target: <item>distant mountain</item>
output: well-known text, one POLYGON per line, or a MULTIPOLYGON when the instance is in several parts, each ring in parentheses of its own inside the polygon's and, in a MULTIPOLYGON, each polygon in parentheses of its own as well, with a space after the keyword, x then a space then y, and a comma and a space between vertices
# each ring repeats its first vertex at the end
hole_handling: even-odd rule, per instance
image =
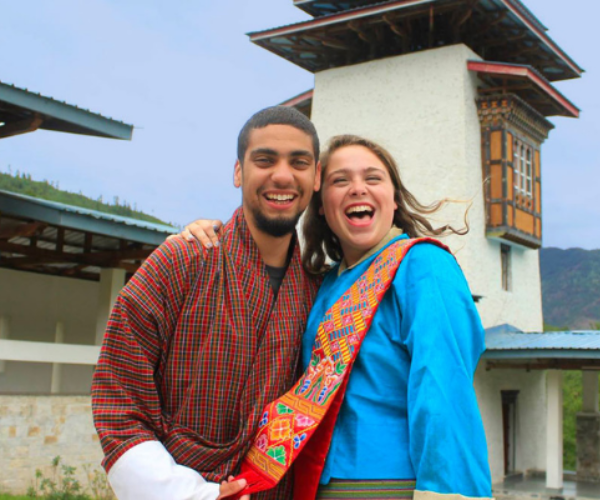
POLYGON ((120 202, 116 196, 113 203, 103 201, 101 197, 97 199, 93 199, 86 196, 81 193, 74 193, 59 189, 58 183, 55 185, 47 180, 39 181, 33 180, 30 174, 24 173, 19 173, 18 170, 15 174, 0 172, 0 189, 60 203, 82 207, 107 213, 155 223, 168 224, 157 218, 138 210, 125 201, 120 202))
POLYGON ((540 263, 542 287, 544 322, 550 325, 572 329, 600 329, 600 250, 586 250, 575 248, 565 250, 556 248, 542 248, 540 252, 540 263))

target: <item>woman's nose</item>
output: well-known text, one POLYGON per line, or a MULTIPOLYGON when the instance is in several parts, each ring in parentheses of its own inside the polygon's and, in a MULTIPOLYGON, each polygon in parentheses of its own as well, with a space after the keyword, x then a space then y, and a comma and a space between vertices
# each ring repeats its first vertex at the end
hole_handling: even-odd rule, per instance
POLYGON ((357 181, 353 181, 350 187, 350 194, 356 196, 358 196, 366 194, 366 187, 365 183, 361 180, 355 180, 357 181))

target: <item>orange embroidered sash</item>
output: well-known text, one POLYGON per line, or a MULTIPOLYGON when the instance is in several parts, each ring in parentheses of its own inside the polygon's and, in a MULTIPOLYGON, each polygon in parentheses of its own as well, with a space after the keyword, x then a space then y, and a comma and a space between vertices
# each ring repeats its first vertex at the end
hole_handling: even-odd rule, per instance
POLYGON ((294 500, 314 500, 335 424, 353 363, 380 303, 391 284, 402 259, 414 244, 426 241, 442 246, 439 242, 426 238, 398 240, 387 247, 377 256, 365 272, 333 305, 325 314, 318 328, 310 363, 304 374, 291 390, 265 407, 254 443, 242 463, 241 474, 234 479, 247 479, 248 485, 237 497, 269 489, 276 485, 297 458, 294 500))

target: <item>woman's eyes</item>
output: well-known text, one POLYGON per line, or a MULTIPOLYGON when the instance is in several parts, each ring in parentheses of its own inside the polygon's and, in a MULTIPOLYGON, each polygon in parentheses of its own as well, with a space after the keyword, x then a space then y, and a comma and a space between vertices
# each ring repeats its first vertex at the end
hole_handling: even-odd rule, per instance
MULTIPOLYGON (((366 177, 365 181, 371 183, 377 183, 381 181, 383 179, 379 176, 378 176, 372 175, 374 176, 370 176, 366 177)), ((339 177, 340 178, 335 178, 331 180, 332 184, 342 184, 349 181, 348 180, 347 178, 339 177)))

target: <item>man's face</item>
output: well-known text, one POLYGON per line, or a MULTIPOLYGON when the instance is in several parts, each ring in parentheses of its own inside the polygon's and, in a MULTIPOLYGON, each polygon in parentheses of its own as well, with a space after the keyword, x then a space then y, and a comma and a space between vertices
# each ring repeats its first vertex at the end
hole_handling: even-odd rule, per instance
POLYGON ((318 190, 320 183, 320 164, 316 164, 311 137, 303 131, 288 125, 270 125, 266 127, 250 131, 248 146, 244 156, 243 167, 238 161, 235 166, 234 177, 234 186, 242 188, 243 206, 249 223, 260 231, 271 236, 279 237, 292 233, 302 213, 306 208, 314 191, 318 190))

